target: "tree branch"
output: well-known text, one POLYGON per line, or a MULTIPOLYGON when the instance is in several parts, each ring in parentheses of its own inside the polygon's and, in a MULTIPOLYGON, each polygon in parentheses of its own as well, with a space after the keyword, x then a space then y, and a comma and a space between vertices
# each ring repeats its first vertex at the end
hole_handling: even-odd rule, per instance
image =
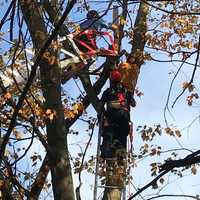
POLYGON ((101 105, 100 101, 97 96, 95 90, 92 85, 92 83, 91 83, 89 74, 87 73, 87 69, 83 70, 78 74, 80 75, 78 75, 82 83, 83 87, 85 90, 89 99, 89 100, 92 104, 97 113, 101 113, 102 108, 101 105))
POLYGON ((183 159, 175 160, 169 160, 165 162, 165 164, 158 166, 160 167, 160 171, 158 172, 161 172, 158 176, 151 181, 143 187, 138 189, 138 190, 135 194, 128 198, 130 199, 127 200, 132 200, 134 198, 142 192, 151 186, 152 186, 163 176, 169 172, 173 169, 178 167, 183 167, 198 163, 200 162, 200 150, 199 150, 195 152, 191 154, 190 154, 183 159))
POLYGON ((173 15, 182 15, 180 16, 187 15, 200 15, 200 13, 198 12, 175 12, 166 10, 156 6, 150 3, 148 3, 148 1, 143 0, 141 1, 152 7, 163 12, 173 15))
POLYGON ((145 200, 159 199, 157 198, 168 197, 173 197, 178 198, 176 197, 185 198, 189 198, 197 200, 200 200, 200 198, 197 196, 188 195, 180 194, 160 194, 162 195, 158 195, 147 199, 145 200))
POLYGON ((49 37, 45 43, 39 51, 34 64, 32 67, 31 73, 21 95, 20 96, 18 102, 16 106, 9 126, 7 132, 4 136, 1 147, 0 156, 0 161, 2 160, 5 150, 7 144, 11 133, 15 125, 18 114, 19 111, 23 103, 27 93, 35 77, 38 66, 39 65, 43 55, 46 50, 50 45, 52 41, 57 35, 60 27, 63 23, 69 13, 74 5, 76 1, 74 0, 75 1, 70 1, 69 5, 66 8, 63 14, 55 28, 52 32, 52 33, 49 37))
MULTIPOLYGON (((191 78, 188 84, 189 86, 193 83, 194 77, 197 69, 200 53, 200 34, 199 36, 198 45, 197 52, 196 61, 195 59, 195 64, 192 74, 191 78)), ((177 96, 172 105, 172 109, 173 108, 178 99, 179 99, 186 90, 187 89, 189 88, 185 87, 184 88, 181 93, 177 96)))
POLYGON ((175 160, 167 160, 164 164, 160 166, 160 172, 164 171, 165 170, 172 170, 173 168, 177 168, 182 167, 189 166, 193 164, 199 163, 200 161, 200 150, 199 150, 195 152, 191 154, 190 154, 184 158, 183 159, 175 160))
MULTIPOLYGON (((41 174, 40 172, 37 177, 35 182, 32 185, 31 191, 30 193, 31 197, 32 195, 37 199, 39 196, 44 184, 49 171, 50 170, 49 165, 47 159, 47 155, 46 155, 41 167, 40 170, 41 174), (40 182, 40 186, 37 185, 38 179, 40 182), (45 172, 45 173, 42 172, 46 171, 45 172)), ((103 70, 100 77, 93 86, 97 94, 99 94, 109 75, 110 65, 111 67, 114 63, 111 60, 107 59, 103 66, 102 65, 103 70)), ((79 112, 72 120, 66 119, 66 128, 69 129, 81 115, 82 113, 83 112, 79 112)), ((85 110, 89 105, 90 103, 89 98, 90 97, 86 96, 82 99, 82 103, 85 110)))

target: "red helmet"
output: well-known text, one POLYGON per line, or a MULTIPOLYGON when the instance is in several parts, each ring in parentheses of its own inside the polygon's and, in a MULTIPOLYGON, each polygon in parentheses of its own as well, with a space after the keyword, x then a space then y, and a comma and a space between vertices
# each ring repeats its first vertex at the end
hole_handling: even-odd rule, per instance
POLYGON ((117 82, 121 81, 121 74, 118 70, 114 70, 110 72, 110 80, 115 81, 119 81, 117 82))

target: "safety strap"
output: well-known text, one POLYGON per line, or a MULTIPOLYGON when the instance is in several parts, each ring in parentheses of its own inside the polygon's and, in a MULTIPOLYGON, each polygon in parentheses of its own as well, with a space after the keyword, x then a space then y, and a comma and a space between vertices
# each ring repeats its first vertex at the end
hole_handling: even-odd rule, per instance
POLYGON ((79 33, 79 34, 74 36, 73 39, 81 45, 85 47, 88 51, 86 52, 81 52, 81 54, 94 55, 98 54, 100 56, 116 56, 117 54, 117 52, 115 48, 114 40, 111 33, 109 32, 98 32, 95 30, 89 29, 91 30, 86 30, 79 33), (98 47, 96 45, 96 36, 100 36, 102 37, 107 36, 111 45, 111 49, 98 49, 98 47), (91 45, 90 47, 84 40, 78 39, 80 38, 76 36, 83 36, 81 35, 85 35, 88 41, 90 41, 91 45))
POLYGON ((130 151, 133 152, 133 123, 131 122, 129 122, 130 129, 129 132, 130 146, 130 151))

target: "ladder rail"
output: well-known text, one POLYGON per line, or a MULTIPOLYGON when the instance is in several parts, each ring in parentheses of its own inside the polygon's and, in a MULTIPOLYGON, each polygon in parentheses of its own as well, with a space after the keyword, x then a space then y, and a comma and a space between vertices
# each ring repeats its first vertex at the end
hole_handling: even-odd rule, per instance
POLYGON ((99 166, 100 149, 101 142, 102 128, 103 118, 103 114, 102 112, 100 119, 99 126, 98 137, 97 150, 97 154, 95 170, 95 179, 94 188, 94 192, 93 194, 94 198, 92 199, 97 200, 97 196, 98 182, 99 166))
MULTIPOLYGON (((123 188, 115 186, 99 186, 98 184, 99 168, 100 149, 101 141, 102 131, 103 115, 102 113, 101 115, 99 125, 98 137, 97 146, 97 151, 96 155, 97 155, 96 161, 95 172, 95 178, 94 187, 93 200, 98 200, 97 198, 98 188, 110 188, 117 189, 121 188, 123 190, 122 193, 121 199, 124 200, 126 200, 126 185, 124 184, 123 188)), ((127 163, 127 158, 126 161, 127 163)), ((125 184, 125 179, 124 182, 125 184)), ((128 143, 128 140, 127 141, 128 143)))

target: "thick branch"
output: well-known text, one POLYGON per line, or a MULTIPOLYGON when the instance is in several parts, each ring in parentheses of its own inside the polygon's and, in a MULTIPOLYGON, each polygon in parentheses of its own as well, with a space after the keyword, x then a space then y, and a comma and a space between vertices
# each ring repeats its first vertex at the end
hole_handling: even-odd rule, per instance
MULTIPOLYGON (((47 160, 47 155, 46 155, 44 160, 40 169, 41 172, 44 171, 46 172, 44 173, 39 173, 38 175, 35 182, 32 185, 31 191, 31 195, 35 195, 33 196, 37 199, 42 189, 49 171, 49 168, 47 160), (40 180, 40 187, 38 187, 37 182, 37 180, 40 180), (44 175, 46 176, 43 176, 44 175)), ((100 77, 93 86, 97 94, 99 94, 108 77, 109 73, 109 66, 112 66, 114 63, 108 59, 107 59, 103 66, 102 65, 103 70, 100 77)), ((81 115, 83 113, 81 112, 77 114, 79 115, 74 116, 76 117, 70 120, 68 119, 66 119, 66 128, 69 129, 81 115)), ((90 102, 88 96, 85 96, 83 100, 82 99, 82 103, 85 109, 89 106, 90 102)))
POLYGON ((137 16, 135 22, 133 32, 133 37, 131 42, 132 46, 130 55, 128 56, 129 58, 128 63, 131 65, 135 72, 134 71, 135 75, 132 85, 133 83, 133 90, 135 89, 137 81, 140 71, 141 65, 142 65, 144 61, 143 60, 144 49, 146 41, 145 35, 147 31, 147 23, 148 7, 146 4, 142 3, 140 3, 140 4, 137 16))
POLYGON ((94 108, 97 112, 98 113, 102 112, 101 111, 101 107, 100 100, 98 98, 94 88, 93 89, 92 83, 91 83, 89 74, 87 73, 87 69, 85 70, 80 72, 79 77, 87 94, 88 97, 94 108))
POLYGON ((33 184, 32 184, 28 199, 38 199, 40 193, 43 187, 46 180, 47 174, 48 176, 49 170, 50 170, 47 156, 46 156, 43 161, 42 166, 41 166, 36 178, 33 184))
MULTIPOLYGON (((144 50, 144 48, 146 41, 145 35, 147 31, 147 22, 148 6, 146 4, 142 3, 140 3, 140 4, 137 16, 135 22, 133 32, 133 36, 132 45, 131 54, 136 54, 139 50, 142 53, 144 50)), ((140 56, 140 58, 135 57, 136 61, 136 64, 140 65, 143 64, 143 59, 142 61, 140 56)))
POLYGON ((191 154, 190 154, 184 158, 183 159, 175 160, 167 160, 164 164, 160 166, 160 171, 168 170, 172 170, 173 168, 177 168, 182 167, 189 166, 193 164, 199 163, 200 161, 200 150, 199 150, 195 152, 191 154))
POLYGON ((133 199, 142 192, 151 186, 152 186, 163 176, 169 172, 173 169, 177 167, 179 168, 180 167, 191 166, 189 165, 195 164, 200 162, 200 150, 199 150, 195 152, 191 154, 190 154, 183 159, 177 160, 172 160, 166 161, 166 163, 160 166, 160 171, 161 173, 155 178, 143 187, 138 189, 138 190, 135 194, 128 198, 130 199, 127 200, 131 200, 133 199))
MULTIPOLYGON (((119 32, 118 47, 120 51, 121 47, 122 40, 124 36, 124 27, 125 23, 120 23, 119 28, 119 32)), ((122 7, 123 8, 122 15, 121 15, 124 21, 125 20, 126 22, 128 11, 128 0, 123 0, 122 7)))

